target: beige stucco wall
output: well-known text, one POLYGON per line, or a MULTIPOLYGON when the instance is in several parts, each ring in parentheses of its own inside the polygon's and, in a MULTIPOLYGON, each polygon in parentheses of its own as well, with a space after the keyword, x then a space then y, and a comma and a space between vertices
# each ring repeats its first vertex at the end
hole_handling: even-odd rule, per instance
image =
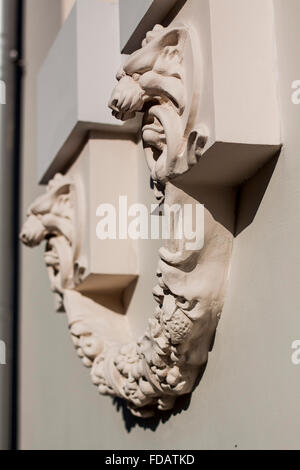
MULTIPOLYGON (((20 395, 20 446, 24 449, 107 449, 149 448, 196 449, 299 448, 300 409, 299 404, 300 368, 291 364, 291 343, 300 337, 300 316, 299 277, 300 269, 299 230, 300 194, 299 190, 300 158, 299 130, 300 126, 300 108, 291 103, 291 82, 300 78, 299 46, 300 34, 298 23, 300 5, 298 0, 274 0, 278 65, 278 91, 280 103, 284 149, 254 222, 235 240, 228 293, 214 348, 203 380, 194 393, 189 408, 166 422, 146 429, 136 424, 127 431, 121 410, 117 410, 109 398, 98 396, 96 388, 91 386, 87 371, 82 367, 75 354, 67 330, 66 317, 55 314, 41 249, 30 250, 22 248, 21 304, 20 395)), ((66 13, 60 0, 26 0, 26 69, 25 84, 22 192, 23 196, 22 211, 24 215, 29 204, 40 191, 36 183, 36 134, 35 95, 36 73, 66 13)), ((142 261, 141 269, 147 277, 147 294, 139 299, 138 331, 153 309, 149 283, 155 271, 156 249, 154 245, 149 248, 142 261)), ((148 175, 141 157, 140 170, 140 197, 149 200, 148 175)))

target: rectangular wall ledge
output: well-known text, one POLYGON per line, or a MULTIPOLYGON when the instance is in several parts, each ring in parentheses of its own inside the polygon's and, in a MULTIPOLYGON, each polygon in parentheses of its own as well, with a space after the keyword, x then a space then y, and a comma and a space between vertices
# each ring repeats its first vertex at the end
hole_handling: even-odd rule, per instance
POLYGON ((119 17, 118 4, 92 0, 77 0, 74 7, 59 33, 42 66, 38 76, 37 92, 38 114, 37 134, 38 144, 38 180, 44 184, 58 171, 63 172, 71 164, 75 154, 79 152, 87 136, 88 131, 99 130, 104 132, 133 133, 137 131, 138 126, 135 120, 125 124, 113 117, 108 105, 116 73, 122 63, 122 59, 119 48, 119 17))
POLYGON ((179 0, 120 0, 120 46, 122 53, 130 54, 141 47, 141 43, 145 37, 147 32, 152 30, 155 25, 162 22, 179 0))
POLYGON ((237 187, 241 185, 246 181, 250 179, 275 157, 279 155, 282 147, 280 144, 272 145, 250 144, 223 142, 214 142, 202 156, 197 164, 186 174, 178 177, 175 181, 186 181, 188 185, 218 186, 231 187, 237 187))

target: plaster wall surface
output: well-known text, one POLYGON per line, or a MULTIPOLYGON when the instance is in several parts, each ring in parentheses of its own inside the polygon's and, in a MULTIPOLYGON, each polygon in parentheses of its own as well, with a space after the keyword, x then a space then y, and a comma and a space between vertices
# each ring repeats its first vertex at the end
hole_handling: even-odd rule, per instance
MULTIPOLYGON (((283 151, 254 221, 235 240, 227 296, 215 343, 203 380, 194 392, 188 409, 162 423, 150 422, 146 428, 114 405, 109 398, 98 396, 97 390, 91 386, 87 371, 78 361, 68 334, 66 316, 54 314, 53 300, 42 255, 42 249, 30 250, 22 248, 20 380, 20 448, 25 449, 232 449, 280 449, 299 448, 299 433, 300 411, 299 402, 300 368, 291 364, 291 343, 300 338, 300 315, 299 279, 300 265, 299 219, 300 207, 300 143, 299 139, 300 107, 291 103, 291 82, 300 78, 300 33, 298 23, 300 5, 298 0, 274 0, 276 41, 278 68, 278 91, 282 129, 283 151)), ((36 131, 35 100, 37 71, 62 22, 62 2, 58 0, 26 0, 26 55, 27 73, 25 79, 22 210, 24 215, 29 204, 43 188, 37 189, 36 172, 36 131)), ((147 249, 141 245, 140 271, 143 275, 132 318, 135 322, 137 335, 142 332, 153 309, 151 294, 157 259, 157 244, 148 242, 147 249)), ((149 175, 142 154, 139 163, 139 198, 153 202, 149 186, 149 175)), ((200 0, 189 0, 181 10, 182 17, 196 11, 200 0)))

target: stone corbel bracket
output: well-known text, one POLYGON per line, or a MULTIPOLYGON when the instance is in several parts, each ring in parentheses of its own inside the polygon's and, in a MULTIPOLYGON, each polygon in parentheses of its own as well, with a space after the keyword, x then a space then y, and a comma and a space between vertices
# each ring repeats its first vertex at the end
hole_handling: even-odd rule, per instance
MULTIPOLYGON (((202 249, 191 251, 185 249, 185 240, 168 240, 159 252, 160 258, 157 274, 157 284, 153 291, 154 298, 157 304, 154 313, 144 334, 138 341, 127 340, 113 341, 105 334, 105 321, 97 312, 97 305, 76 291, 77 276, 75 239, 74 210, 70 195, 75 189, 75 185, 67 177, 57 176, 49 185, 47 192, 31 206, 21 237, 25 245, 34 246, 46 239, 46 261, 49 271, 52 288, 58 295, 68 315, 71 333, 78 353, 86 366, 91 367, 92 380, 101 394, 120 397, 126 400, 133 414, 140 417, 152 416, 158 410, 171 410, 178 396, 192 392, 207 361, 223 305, 231 253, 233 236, 205 210, 205 222, 204 245, 202 249)), ((201 58, 197 36, 190 26, 180 24, 165 28, 157 25, 146 37, 141 48, 130 56, 117 75, 118 83, 112 94, 110 105, 116 117, 123 120, 131 118, 138 112, 143 113, 142 137, 146 157, 157 198, 168 205, 190 203, 195 205, 196 201, 172 184, 172 179, 189 171, 202 155, 208 138, 208 131, 202 123, 197 122, 197 114, 201 101, 201 58)), ((125 322, 121 316, 113 322, 125 322)), ((123 325, 116 325, 116 329, 124 330, 123 325)))

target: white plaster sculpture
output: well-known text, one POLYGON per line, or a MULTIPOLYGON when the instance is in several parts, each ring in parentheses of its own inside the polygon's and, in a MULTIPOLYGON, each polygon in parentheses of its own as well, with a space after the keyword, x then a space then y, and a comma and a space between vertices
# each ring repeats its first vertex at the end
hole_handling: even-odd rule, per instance
POLYGON ((142 48, 132 54, 117 74, 118 83, 112 95, 110 103, 113 113, 118 119, 125 120, 134 117, 136 112, 142 111, 144 115, 142 133, 146 158, 155 187, 160 192, 167 181, 189 170, 197 161, 200 157, 208 136, 208 132, 205 126, 196 121, 201 95, 201 56, 196 34, 192 28, 181 25, 168 28, 156 25, 152 31, 147 33, 146 37, 142 44, 142 48))
POLYGON ((63 296, 65 289, 71 289, 80 283, 85 269, 85 264, 84 260, 78 258, 79 234, 76 228, 74 205, 77 205, 77 218, 78 216, 79 206, 76 202, 76 198, 80 189, 80 182, 76 183, 66 176, 57 174, 49 183, 45 194, 37 198, 33 204, 29 207, 27 214, 27 220, 23 227, 20 237, 23 243, 28 246, 33 247, 39 245, 42 241, 46 241, 45 255, 45 260, 52 290, 55 294, 57 302, 57 311, 64 311, 63 296))
MULTIPOLYGON (((91 367, 92 380, 101 394, 120 397, 126 400, 133 414, 143 417, 151 416, 158 410, 172 410, 177 396, 192 392, 207 361, 223 305, 232 245, 233 236, 206 211, 204 245, 201 250, 191 251, 185 249, 185 240, 177 240, 172 236, 161 249, 157 275, 158 281, 153 293, 157 306, 144 334, 137 342, 130 339, 130 331, 126 329, 124 317, 108 321, 123 322, 112 327, 124 331, 123 337, 118 340, 111 339, 105 330, 105 320, 97 315, 97 304, 75 291, 74 270, 74 226, 72 222, 74 206, 70 204, 70 190, 74 187, 67 177, 58 176, 52 181, 45 196, 32 205, 21 238, 26 244, 33 246, 46 239, 46 245, 51 254, 57 239, 64 243, 64 254, 58 263, 47 263, 51 268, 51 280, 55 292, 59 292, 69 319, 70 330, 78 353, 86 366, 91 367), (65 180, 64 190, 59 190, 57 184, 65 180), (56 218, 49 226, 48 219, 53 213, 56 218), (55 281, 59 274, 59 288, 55 281)), ((117 75, 119 81, 111 97, 110 105, 116 117, 124 120, 133 117, 137 111, 143 113, 142 139, 157 198, 170 205, 197 202, 172 184, 173 178, 188 171, 200 159, 207 140, 208 132, 204 125, 197 122, 197 112, 201 102, 201 73, 199 47, 196 34, 189 26, 177 25, 166 28, 158 26, 148 33, 141 49, 132 54, 117 75)))

